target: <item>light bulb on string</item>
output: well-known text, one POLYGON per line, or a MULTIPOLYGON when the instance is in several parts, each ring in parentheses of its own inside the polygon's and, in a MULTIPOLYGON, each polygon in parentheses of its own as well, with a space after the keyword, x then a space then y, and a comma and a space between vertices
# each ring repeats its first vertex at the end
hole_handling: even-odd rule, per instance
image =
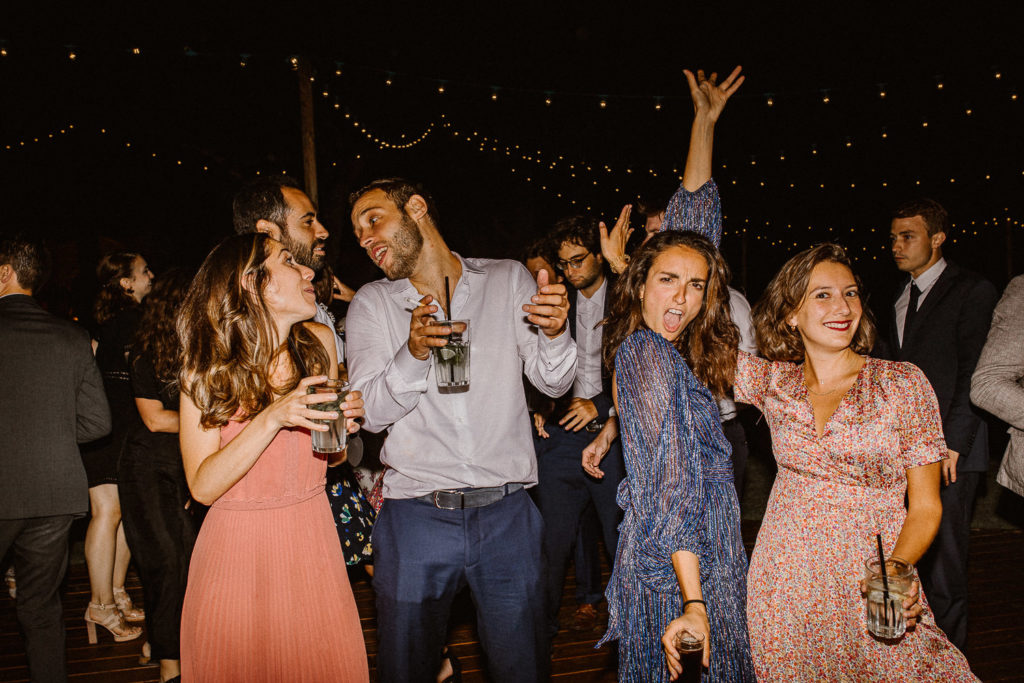
POLYGON ((828 90, 822 90, 822 103, 827 104, 831 102, 831 101, 828 90))
POLYGON ((599 102, 599 107, 604 110, 607 106, 607 100, 603 97, 599 102))
POLYGON ((884 83, 878 85, 879 91, 878 95, 880 99, 884 99, 887 97, 887 93, 886 88, 884 83))
POLYGON ((662 109, 662 98, 658 96, 655 100, 654 110, 659 111, 662 109))
POLYGON ((766 95, 766 106, 771 107, 773 107, 775 102, 773 94, 770 93, 766 95))

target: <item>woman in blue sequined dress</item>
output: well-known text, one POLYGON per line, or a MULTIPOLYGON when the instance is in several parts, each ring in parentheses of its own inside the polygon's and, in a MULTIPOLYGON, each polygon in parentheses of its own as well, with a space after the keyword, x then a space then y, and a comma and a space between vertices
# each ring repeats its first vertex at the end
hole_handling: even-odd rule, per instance
MULTIPOLYGON (((738 333, 728 314, 727 269, 716 247, 721 234, 717 190, 710 178, 712 129, 725 102, 741 81, 737 70, 720 85, 687 72, 696 111, 684 182, 666 211, 666 231, 648 240, 637 252, 616 285, 605 340, 605 363, 614 364, 617 408, 627 475, 619 491, 619 502, 625 511, 612 578, 608 585, 609 628, 601 642, 619 640, 619 681, 664 681, 676 679, 682 668, 673 640, 683 628, 705 635, 706 681, 755 681, 748 641, 745 608, 747 560, 740 535, 739 506, 733 482, 729 446, 721 429, 715 396, 727 393, 735 370, 738 333)), ((584 454, 584 468, 597 477, 603 442, 615 437, 611 424, 584 454)))

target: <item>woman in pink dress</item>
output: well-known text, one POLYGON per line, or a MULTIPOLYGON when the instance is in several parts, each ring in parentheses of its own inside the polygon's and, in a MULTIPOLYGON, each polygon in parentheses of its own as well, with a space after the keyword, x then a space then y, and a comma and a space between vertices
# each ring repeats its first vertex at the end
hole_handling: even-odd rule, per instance
MULTIPOLYGON (((296 263, 281 243, 260 233, 230 237, 210 253, 193 282, 176 323, 184 354, 181 376, 180 437, 185 472, 193 498, 210 506, 192 555, 181 625, 182 678, 192 683, 246 681, 368 681, 368 668, 362 631, 325 491, 326 460, 312 451, 310 431, 328 428, 311 420, 337 417, 308 407, 331 396, 307 394, 307 388, 337 375, 337 363, 331 329, 314 323, 302 323, 316 312, 311 270, 296 263)), ((364 415, 359 392, 351 392, 342 406, 350 432, 358 428, 353 419, 364 415)))
POLYGON ((759 349, 767 360, 740 353, 735 384, 736 399, 756 405, 768 420, 779 470, 751 559, 748 577, 748 623, 754 664, 759 681, 976 681, 965 659, 938 628, 917 581, 904 605, 909 631, 893 642, 876 639, 867 630, 865 603, 861 588, 865 559, 877 553, 876 532, 881 534, 886 555, 916 564, 935 536, 942 510, 939 495, 940 463, 946 453, 936 397, 924 374, 912 364, 877 360, 865 356, 873 344, 874 328, 861 303, 859 283, 841 246, 825 244, 804 251, 785 264, 753 311, 759 349))

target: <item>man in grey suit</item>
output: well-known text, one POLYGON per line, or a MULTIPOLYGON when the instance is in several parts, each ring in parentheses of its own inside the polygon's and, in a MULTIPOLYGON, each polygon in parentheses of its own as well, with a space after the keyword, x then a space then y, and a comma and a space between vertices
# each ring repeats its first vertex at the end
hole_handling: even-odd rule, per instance
POLYGON ((942 250, 950 230, 948 212, 936 201, 923 199, 905 203, 894 212, 891 225, 892 252, 897 268, 907 275, 889 312, 889 342, 895 360, 911 362, 919 367, 933 386, 939 405, 948 455, 942 466, 942 517, 937 537, 919 565, 923 587, 939 626, 956 646, 964 650, 967 631, 967 567, 969 532, 975 493, 987 467, 988 453, 987 429, 980 412, 970 404, 970 381, 983 346, 998 293, 990 282, 946 259, 942 250))
POLYGON ((44 248, 28 240, 14 237, 0 240, 0 473, 0 558, 12 547, 17 583, 17 614, 25 639, 31 680, 35 682, 66 681, 65 635, 59 590, 67 565, 69 529, 74 518, 84 516, 88 509, 87 481, 77 443, 95 440, 111 431, 110 413, 86 330, 47 313, 32 297, 47 275, 49 260, 44 248))
POLYGON ((997 482, 1024 497, 1024 274, 1011 280, 995 309, 991 327, 972 379, 971 398, 976 405, 1008 423, 1011 437, 998 474, 997 482))

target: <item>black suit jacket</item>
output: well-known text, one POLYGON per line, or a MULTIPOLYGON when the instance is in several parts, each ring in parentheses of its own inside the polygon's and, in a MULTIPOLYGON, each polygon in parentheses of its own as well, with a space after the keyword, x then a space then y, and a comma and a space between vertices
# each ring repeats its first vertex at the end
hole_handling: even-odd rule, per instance
MULTIPOLYGON (((934 388, 939 403, 947 447, 961 454, 958 469, 965 471, 985 471, 988 457, 987 430, 980 414, 970 401, 971 378, 986 339, 998 293, 992 284, 979 275, 964 269, 947 260, 947 265, 921 304, 908 329, 904 330, 903 345, 899 344, 894 299, 888 310, 889 324, 888 344, 891 359, 913 363, 922 370, 934 388)), ((910 279, 904 279, 897 293, 897 299, 910 279)))
POLYGON ((0 299, 0 464, 0 520, 71 514, 84 514, 88 509, 88 489, 86 475, 77 444, 99 438, 110 431, 111 421, 101 376, 93 356, 88 332, 74 324, 57 318, 42 309, 31 296, 10 295, 0 299))
MULTIPOLYGON (((598 412, 598 418, 602 421, 607 420, 613 404, 612 395, 612 380, 611 375, 602 363, 602 392, 591 398, 598 412)), ((576 306, 575 305, 578 292, 572 288, 568 287, 569 308, 567 317, 570 333, 573 339, 577 340, 576 306)), ((607 317, 610 307, 612 290, 614 283, 614 279, 606 274, 605 296, 603 316, 607 317)), ((559 400, 554 414, 560 418, 572 397, 572 389, 559 400)))

